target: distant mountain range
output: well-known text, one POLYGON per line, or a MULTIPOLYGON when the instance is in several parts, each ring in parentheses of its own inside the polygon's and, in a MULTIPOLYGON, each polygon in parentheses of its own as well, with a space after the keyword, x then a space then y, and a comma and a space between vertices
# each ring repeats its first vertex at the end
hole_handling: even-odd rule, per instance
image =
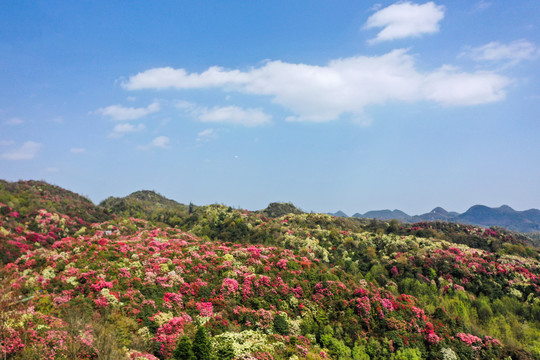
MULTIPOLYGON (((456 212, 449 212, 438 206, 430 212, 420 215, 411 216, 400 210, 385 210, 369 211, 364 214, 356 213, 351 217, 360 218, 372 218, 382 220, 388 220, 395 219, 404 222, 412 223, 426 221, 444 221, 484 226, 484 227, 497 226, 520 232, 540 232, 540 210, 536 209, 532 209, 524 211, 517 211, 506 205, 496 208, 492 208, 482 205, 474 205, 465 212, 461 214, 456 212)), ((329 214, 335 216, 348 217, 343 211, 329 214)))

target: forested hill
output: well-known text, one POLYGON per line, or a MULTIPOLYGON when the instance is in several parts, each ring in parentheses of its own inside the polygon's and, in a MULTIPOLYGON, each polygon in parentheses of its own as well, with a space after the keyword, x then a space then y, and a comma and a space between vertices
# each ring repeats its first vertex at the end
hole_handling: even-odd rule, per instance
POLYGON ((122 204, 113 200, 98 206, 68 191, 38 182, 22 182, 15 185, 2 182, 0 212, 0 356, 7 359, 258 359, 262 360, 307 359, 540 359, 540 259, 538 249, 528 246, 522 237, 511 232, 442 222, 411 224, 339 217, 295 211, 291 204, 273 205, 270 212, 253 212, 220 205, 202 206, 176 205, 152 192, 135 193, 121 213, 113 213, 111 204, 122 204), (105 219, 90 223, 98 214, 105 219), (143 219, 132 217, 138 211, 143 219))
POLYGON ((185 214, 188 210, 188 206, 169 199, 153 191, 145 190, 141 190, 133 193, 125 197, 120 198, 114 197, 110 197, 101 202, 99 206, 105 209, 110 213, 119 216, 128 216, 147 219, 158 220, 167 220, 170 214, 185 214))
POLYGON ((18 213, 24 216, 34 213, 42 209, 67 215, 73 218, 81 219, 87 223, 98 222, 108 220, 112 217, 106 213, 105 209, 94 205, 92 201, 85 197, 57 186, 49 184, 43 181, 28 181, 8 182, 0 179, 0 203, 16 209, 18 213))

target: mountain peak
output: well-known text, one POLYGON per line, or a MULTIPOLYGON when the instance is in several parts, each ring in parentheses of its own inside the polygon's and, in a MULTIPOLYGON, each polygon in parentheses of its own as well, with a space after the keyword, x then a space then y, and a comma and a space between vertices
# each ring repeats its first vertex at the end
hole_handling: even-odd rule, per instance
POLYGON ((348 215, 342 211, 340 210, 336 211, 338 212, 332 213, 327 213, 330 215, 338 217, 348 217, 348 215))
POLYGON ((515 210, 509 206, 507 205, 503 205, 498 208, 498 210, 500 210, 506 212, 514 212, 515 210))
POLYGON ((447 212, 444 208, 440 207, 437 207, 435 208, 429 213, 434 214, 439 214, 444 215, 448 214, 448 210, 447 212))

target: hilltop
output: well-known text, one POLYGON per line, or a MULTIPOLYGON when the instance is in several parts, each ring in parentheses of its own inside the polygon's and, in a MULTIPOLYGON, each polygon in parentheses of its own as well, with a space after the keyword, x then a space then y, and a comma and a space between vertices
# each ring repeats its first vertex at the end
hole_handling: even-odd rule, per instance
POLYGON ((52 212, 62 213, 71 217, 81 219, 88 223, 105 221, 110 219, 104 208, 94 205, 92 201, 85 197, 57 186, 49 184, 43 181, 35 181, 31 180, 27 181, 9 182, 0 179, 0 202, 12 208, 16 208, 19 213, 24 216, 34 213, 41 209, 46 209, 52 212))
POLYGON ((143 190, 134 192, 124 197, 110 197, 102 201, 99 206, 107 210, 107 212, 119 216, 135 217, 137 218, 157 220, 166 220, 176 216, 180 216, 188 211, 188 206, 167 198, 153 191, 147 190, 143 190))
POLYGON ((262 214, 269 217, 280 217, 289 214, 299 214, 304 213, 291 203, 279 203, 275 202, 269 204, 267 208, 259 211, 262 214))

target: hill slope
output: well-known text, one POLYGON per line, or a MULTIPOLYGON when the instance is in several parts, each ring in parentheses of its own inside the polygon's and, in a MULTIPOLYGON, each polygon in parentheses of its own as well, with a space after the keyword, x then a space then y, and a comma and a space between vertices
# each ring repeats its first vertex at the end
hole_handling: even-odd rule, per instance
MULTIPOLYGON (((20 216, 17 209, 1 205, 0 254, 10 246, 19 249, 21 255, 0 266, 0 322, 1 356, 11 359, 170 359, 178 343, 189 349, 203 327, 208 333, 209 353, 219 359, 395 359, 532 359, 540 357, 540 259, 537 249, 528 247, 515 235, 491 229, 440 222, 423 223, 400 227, 398 223, 290 212, 278 217, 219 205, 197 207, 177 213, 177 219, 167 218, 177 227, 118 215, 112 220, 88 225, 66 215, 39 210, 34 217, 20 216)), ((176 203, 166 210, 152 202, 164 200, 156 193, 140 192, 130 198, 145 211, 174 211, 176 203)))
POLYGON ((75 218, 81 219, 88 223, 105 221, 111 218, 103 208, 95 205, 87 198, 73 192, 51 184, 41 181, 28 181, 8 182, 0 179, 0 202, 12 208, 17 209, 18 213, 23 216, 36 212, 42 208, 50 212, 60 213, 75 218))

